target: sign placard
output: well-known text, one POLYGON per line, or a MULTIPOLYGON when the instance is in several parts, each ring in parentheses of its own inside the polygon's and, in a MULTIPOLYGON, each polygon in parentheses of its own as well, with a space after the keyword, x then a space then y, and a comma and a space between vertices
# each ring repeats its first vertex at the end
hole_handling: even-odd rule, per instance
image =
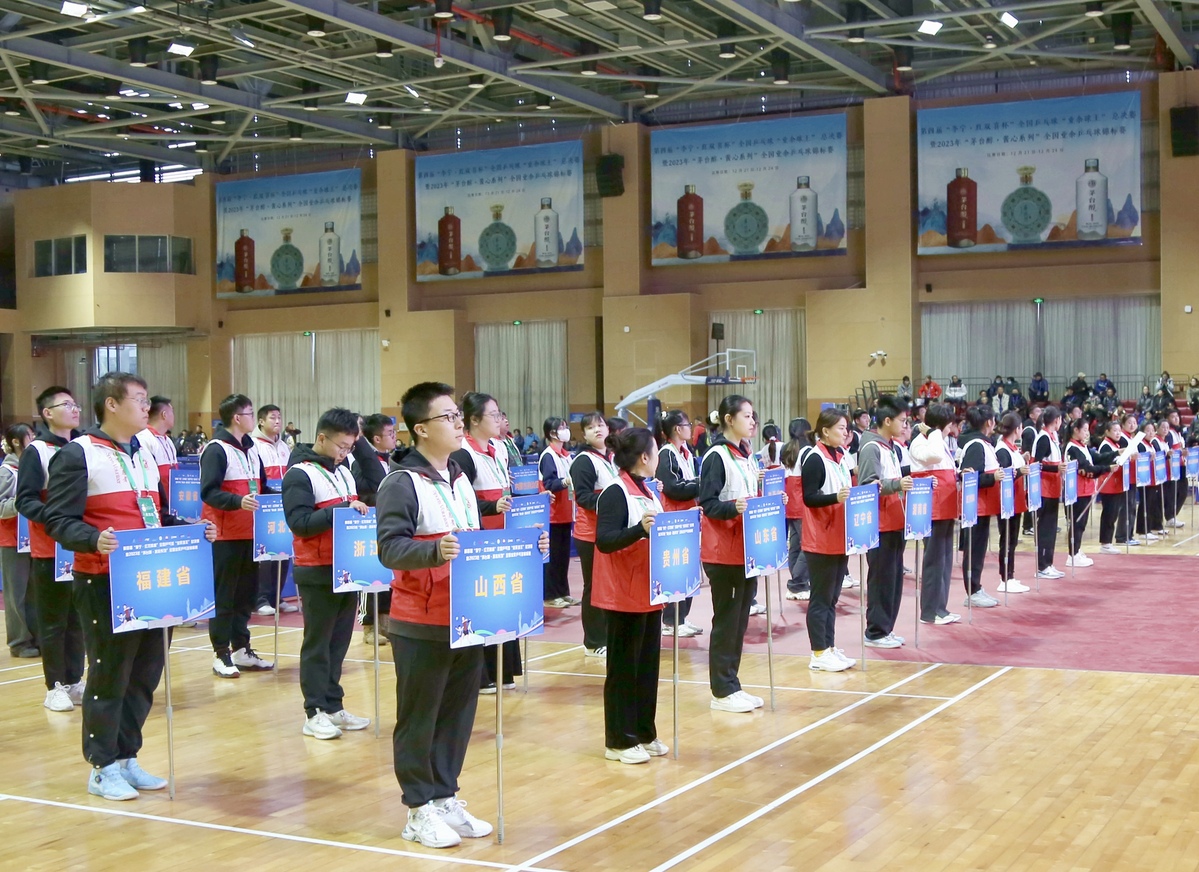
POLYGON ((73 570, 74 552, 64 549, 61 544, 55 542, 54 571, 54 580, 57 582, 73 582, 73 570))
POLYGON ((763 477, 763 496, 771 496, 781 494, 785 492, 785 479, 786 473, 783 468, 779 467, 765 470, 763 477))
POLYGON ((1188 477, 1199 477, 1199 448, 1191 447, 1186 450, 1186 469, 1188 477))
POLYGON ((539 488, 538 465, 534 463, 511 467, 509 471, 512 485, 512 495, 517 496, 524 496, 537 494, 539 488))
MULTIPOLYGON (((535 528, 548 534, 550 527, 550 494, 542 493, 532 496, 513 497, 512 506, 505 515, 506 529, 514 529, 535 528)), ((542 556, 543 563, 548 563, 549 557, 548 552, 542 556)))
POLYGON ((257 496, 258 508, 254 513, 254 523, 253 552, 255 562, 286 560, 293 556, 293 536, 287 524, 281 494, 261 494, 257 496))
POLYGON ((851 487, 845 506, 846 555, 865 553, 879 546, 879 488, 877 482, 873 484, 851 487))
POLYGON ((358 592, 377 592, 389 590, 394 573, 379 562, 375 508, 370 507, 364 515, 351 508, 335 508, 333 514, 333 589, 335 593, 358 592))
POLYGON ((179 518, 190 523, 198 523, 202 515, 202 503, 200 497, 201 478, 199 464, 188 464, 169 469, 169 506, 172 513, 179 518))
POLYGON ((538 542, 541 531, 528 528, 512 530, 461 531, 456 534, 462 550, 450 564, 450 647, 455 648, 498 643, 543 632, 542 563, 538 542))
POLYGON ((1000 470, 1000 518, 1009 520, 1015 513, 1015 482, 1013 470, 1009 468, 1000 470))
POLYGON ((786 565, 787 551, 786 518, 781 495, 748 498, 746 511, 742 515, 745 564, 745 573, 747 578, 767 575, 786 565))
POLYGON ((658 513, 649 534, 650 558, 650 604, 661 604, 679 601, 698 594, 701 583, 700 558, 700 509, 694 508, 681 511, 658 513))
POLYGON ((25 516, 17 514, 17 553, 31 553, 31 538, 29 522, 25 516))
POLYGON ((1063 465, 1062 472, 1062 504, 1068 506, 1073 505, 1077 502, 1078 496, 1078 461, 1068 461, 1063 465))
POLYGON ((1181 452, 1176 449, 1170 452, 1169 461, 1169 468, 1170 480, 1176 481, 1182 478, 1182 469, 1181 452))
POLYGON ((1131 463, 1124 463, 1121 468, 1122 480, 1122 489, 1126 492, 1130 489, 1131 477, 1131 463))
POLYGON ((905 506, 905 540, 921 540, 931 536, 932 526, 933 478, 913 478, 913 488, 907 492, 905 506))
POLYGON ((1038 511, 1042 506, 1042 468, 1040 463, 1031 463, 1028 468, 1028 472, 1026 476, 1026 484, 1027 506, 1029 512, 1038 511))
POLYGON ((205 538, 206 525, 198 524, 116 532, 119 547, 109 556, 112 605, 112 628, 114 633, 174 626, 211 615, 215 609, 211 543, 205 538))
POLYGON ((1167 466, 1165 452, 1161 451, 1155 451, 1153 455, 1153 481, 1155 485, 1164 483, 1167 479, 1167 466))
POLYGON ((961 499, 962 503, 961 516, 961 527, 965 528, 972 527, 977 523, 978 499, 978 473, 974 470, 969 470, 962 473, 961 482, 961 499))
POLYGON ((1136 458, 1136 487, 1143 487, 1151 485, 1152 481, 1152 459, 1149 452, 1140 452, 1136 458))

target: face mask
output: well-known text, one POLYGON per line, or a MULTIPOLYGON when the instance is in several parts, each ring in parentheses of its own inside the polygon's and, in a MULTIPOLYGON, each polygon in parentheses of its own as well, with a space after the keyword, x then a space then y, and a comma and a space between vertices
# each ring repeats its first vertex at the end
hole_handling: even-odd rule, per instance
POLYGON ((569 441, 571 434, 569 428, 562 428, 557 431, 557 437, 559 441, 565 442, 569 441))

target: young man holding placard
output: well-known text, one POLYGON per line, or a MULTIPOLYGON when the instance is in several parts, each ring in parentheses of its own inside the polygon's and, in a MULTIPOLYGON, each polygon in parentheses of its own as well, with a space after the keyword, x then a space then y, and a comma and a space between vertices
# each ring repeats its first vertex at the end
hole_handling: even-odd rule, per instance
MULTIPOLYGON (((269 492, 278 492, 288 464, 290 448, 282 436, 283 421, 281 411, 277 405, 267 404, 257 410, 257 427, 251 434, 264 471, 269 492)), ((277 561, 262 561, 257 564, 258 579, 255 612, 262 617, 274 615, 277 607, 280 612, 291 613, 298 611, 298 607, 292 602, 275 602, 280 569, 277 561)), ((282 577, 287 575, 287 560, 282 565, 282 577)))
POLYGON ((356 414, 336 407, 325 412, 317 423, 315 439, 311 447, 301 444, 291 453, 291 465, 282 481, 282 499, 288 525, 294 536, 294 575, 303 610, 304 628, 300 659, 300 682, 307 717, 302 734, 325 740, 341 737, 342 730, 359 731, 370 725, 369 719, 348 713, 342 704, 344 693, 340 683, 342 667, 352 636, 357 603, 356 594, 333 592, 333 511, 338 508, 352 508, 364 515, 368 507, 357 498, 353 478, 342 462, 353 449, 359 431, 356 414))
MULTIPOLYGON (((81 614, 90 665, 83 701, 83 754, 91 765, 87 793, 111 800, 137 799, 139 790, 162 790, 168 782, 143 771, 135 759, 142 745, 142 730, 164 667, 164 643, 157 632, 138 630, 117 634, 113 632, 108 555, 118 548, 115 532, 181 523, 162 512, 164 490, 153 455, 135 436, 146 427, 149 402, 145 381, 134 375, 115 371, 102 377, 92 392, 98 424, 61 449, 51 463, 45 518, 47 532, 65 548, 75 552, 73 594, 81 614)), ((208 522, 208 540, 216 540, 216 528, 208 522)))

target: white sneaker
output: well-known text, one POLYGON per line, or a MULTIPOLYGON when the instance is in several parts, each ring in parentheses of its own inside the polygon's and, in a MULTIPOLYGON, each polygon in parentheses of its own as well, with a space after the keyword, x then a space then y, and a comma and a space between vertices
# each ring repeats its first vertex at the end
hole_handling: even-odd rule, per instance
POLYGON ((402 838, 409 841, 415 841, 427 847, 438 848, 452 847, 461 844, 461 837, 447 822, 440 808, 431 801, 425 805, 409 809, 408 820, 401 834, 402 838))
POLYGON ((749 693, 743 690, 735 692, 738 694, 744 699, 751 703, 754 708, 760 708, 764 706, 764 700, 760 697, 749 693))
POLYGON ((944 625, 960 622, 961 618, 959 614, 946 612, 944 615, 939 614, 935 616, 934 620, 930 622, 921 618, 921 623, 927 624, 944 625))
POLYGON ((997 588, 998 592, 1013 593, 1021 593, 1030 591, 1030 587, 1022 584, 1019 580, 1011 579, 1005 582, 1001 581, 997 588))
POLYGON ((135 758, 130 758, 117 761, 120 766, 120 774, 129 786, 137 790, 146 790, 153 791, 165 789, 169 783, 167 779, 151 775, 142 769, 135 758))
POLYGON ((342 734, 341 729, 332 722, 328 714, 318 709, 316 714, 306 720, 302 731, 304 735, 323 740, 330 740, 339 738, 342 734))
POLYGON ((1103 544, 1100 548, 1100 553, 1107 554, 1119 554, 1122 552, 1115 545, 1109 544, 1103 544))
POLYGON ((121 766, 115 762, 102 768, 93 768, 89 774, 87 790, 89 794, 113 801, 124 801, 138 799, 139 793, 121 776, 121 766))
POLYGON ((1065 566, 1077 568, 1083 568, 1093 566, 1094 560, 1079 552, 1078 554, 1067 557, 1065 566))
POLYGON ((444 822, 461 837, 470 838, 481 838, 491 834, 493 830, 493 826, 476 818, 466 811, 466 803, 452 796, 446 799, 434 801, 433 805, 437 808, 444 822))
POLYGON ((1064 578, 1065 574, 1052 565, 1043 570, 1039 570, 1036 574, 1037 578, 1056 579, 1064 578))
POLYGON ((764 604, 756 603, 752 603, 749 612, 750 616, 761 615, 765 615, 767 610, 764 604))
POLYGON ((858 581, 851 575, 847 574, 844 578, 843 583, 843 589, 852 589, 860 586, 858 581))
POLYGON ((1161 537, 1154 533, 1150 532, 1145 535, 1145 539, 1150 542, 1160 541, 1159 540, 1161 537))
POLYGON ((599 646, 594 649, 585 649, 585 657, 590 658, 596 658, 606 660, 606 653, 607 651, 606 646, 599 646))
POLYGON ((343 709, 327 716, 332 725, 348 731, 355 731, 362 730, 368 727, 371 722, 369 718, 362 717, 351 714, 347 710, 343 709))
POLYGON ((737 691, 722 698, 712 697, 710 704, 711 710, 739 713, 745 713, 752 712, 755 707, 752 701, 748 700, 737 691))
POLYGON ((282 601, 278 610, 282 613, 295 613, 299 611, 299 606, 290 601, 282 601))
POLYGON ((796 592, 788 591, 785 595, 786 600, 798 601, 810 601, 810 589, 804 589, 796 592))
POLYGON ((902 646, 906 643, 905 637, 896 634, 893 632, 888 635, 888 638, 895 640, 902 646))
POLYGON ((701 635, 705 632, 703 628, 690 622, 689 620, 685 620, 680 627, 680 632, 683 626, 687 627, 691 631, 689 635, 701 635))
POLYGON ((264 604, 255 609, 255 614, 262 616, 273 616, 276 612, 275 608, 268 604, 264 604))
POLYGON ((623 749, 606 748, 605 753, 605 759, 632 765, 649 762, 651 755, 642 745, 638 744, 629 748, 623 749))
MULTIPOLYGON (((678 636, 681 638, 689 638, 700 634, 702 631, 687 623, 683 623, 678 625, 678 636)), ((674 630, 673 625, 663 625, 662 634, 665 636, 674 636, 674 630)))
POLYGON ((68 687, 59 682, 56 682, 54 688, 47 691, 44 703, 44 707, 52 711, 61 712, 73 711, 74 704, 70 697, 68 687))
POLYGON ((1142 545, 1141 541, 1135 538, 1131 538, 1123 542, 1117 544, 1122 545, 1127 545, 1130 547, 1138 547, 1142 545))
POLYGON ((988 595, 984 590, 980 590, 971 595, 964 601, 963 605, 968 607, 979 608, 991 608, 999 605, 998 601, 988 595))
POLYGON ((849 668, 848 664, 838 656, 835 650, 830 648, 826 650, 818 656, 813 652, 810 659, 809 665, 809 669, 814 671, 837 672, 842 672, 849 668))
POLYGON ((214 674, 220 677, 227 678, 239 678, 240 672, 237 666, 233 663, 231 655, 227 652, 215 653, 212 665, 212 669, 214 674))
POLYGON ((645 750, 648 755, 652 757, 665 756, 669 753, 669 749, 667 745, 658 739, 654 739, 651 743, 642 743, 641 747, 645 750))
POLYGON ((80 705, 82 704, 85 687, 85 680, 81 680, 67 687, 68 696, 74 705, 80 705))
POLYGON ((272 669, 274 664, 262 658, 251 648, 247 647, 238 649, 232 653, 232 661, 234 665, 240 669, 247 669, 253 671, 266 671, 272 669))
POLYGON ((1168 522, 1168 526, 1172 526, 1175 528, 1181 528, 1185 527, 1185 523, 1176 517, 1172 521, 1168 522))
POLYGON ((901 647, 902 643, 889 634, 888 636, 878 639, 871 639, 868 637, 864 638, 864 643, 866 647, 887 649, 891 649, 901 647))
POLYGON ((838 647, 833 647, 832 651, 850 668, 854 667, 857 663, 855 659, 848 656, 844 650, 838 647))

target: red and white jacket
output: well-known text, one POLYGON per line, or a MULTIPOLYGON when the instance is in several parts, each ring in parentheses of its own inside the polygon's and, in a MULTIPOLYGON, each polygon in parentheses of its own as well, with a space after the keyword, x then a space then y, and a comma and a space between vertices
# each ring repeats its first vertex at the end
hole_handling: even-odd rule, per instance
POLYGON ((238 446, 228 431, 218 427, 212 440, 206 444, 200 455, 201 481, 202 517, 216 524, 218 541, 253 539, 253 513, 241 508, 241 499, 253 491, 264 492, 264 473, 254 441, 246 436, 238 446))
POLYGON ((294 561, 297 566, 331 566, 333 561, 332 508, 346 507, 357 498, 355 482, 348 468, 343 464, 338 464, 330 471, 316 457, 295 462, 284 475, 282 486, 283 500, 288 522, 294 537, 294 561), (303 509, 298 509, 297 504, 303 504, 303 509), (322 510, 330 510, 318 516, 322 510))
POLYGON ((282 438, 272 439, 257 428, 251 435, 263 466, 268 485, 273 488, 279 487, 287 469, 290 452, 288 445, 282 438))
POLYGON ((484 448, 468 434, 464 437, 462 447, 451 455, 463 470, 470 482, 483 512, 481 519, 483 529, 503 529, 505 525, 504 513, 487 514, 490 510, 483 503, 493 504, 512 491, 507 462, 507 454, 502 445, 491 439, 484 448))
POLYGON ((7 495, 0 498, 0 547, 17 548, 17 511, 15 505, 15 496, 18 465, 18 456, 9 454, 4 456, 3 461, 0 465, 0 494, 7 495))
MULTIPOLYGON (((843 555, 846 550, 845 504, 839 502, 817 507, 806 506, 802 534, 802 547, 804 551, 818 554, 843 555)), ((847 451, 830 448, 819 441, 803 462, 810 470, 817 461, 823 465, 824 479, 818 491, 828 497, 838 493, 844 488, 851 486, 853 473, 847 451)), ((814 475, 818 475, 821 467, 817 466, 814 475)))
POLYGON ((618 472, 611 459, 588 447, 578 453, 570 467, 570 474, 575 495, 576 505, 575 523, 573 533, 574 538, 587 542, 594 542, 596 529, 596 506, 600 494, 617 480, 618 472))
POLYGON ((1034 459, 1042 463, 1042 496, 1046 499, 1060 499, 1062 492, 1061 478, 1060 471, 1056 468, 1052 469, 1046 468, 1051 464, 1055 466, 1060 465, 1062 461, 1062 454, 1055 427, 1051 430, 1042 430, 1035 439, 1032 453, 1034 459))
POLYGON ((545 465, 548 457, 554 467, 556 478, 563 482, 569 478, 571 459, 565 449, 549 445, 541 452, 538 463, 540 492, 551 492, 550 524, 568 524, 574 522, 574 502, 571 488, 567 487, 554 491, 547 487, 545 477, 545 465))
MULTIPOLYGON (((1026 463, 1019 444, 1015 442, 1010 442, 1005 439, 1001 438, 995 450, 997 459, 1009 459, 1008 469, 1013 470, 1013 476, 1018 471, 1026 468, 1026 463)), ((1026 477, 1022 475, 1014 482, 1015 504, 1015 514, 1020 515, 1027 511, 1027 504, 1026 477)))
POLYGON ((934 478, 932 517, 934 521, 955 520, 959 516, 958 493, 955 461, 950 454, 942 430, 933 429, 926 434, 916 434, 909 449, 912 476, 934 478))
POLYGON ((169 480, 169 470, 178 467, 176 447, 171 439, 164 435, 159 433, 153 427, 148 427, 137 434, 138 443, 149 450, 158 467, 160 480, 166 484, 169 480))
MULTIPOLYGON (((619 612, 642 613, 662 610, 662 604, 650 604, 650 589, 649 540, 643 535, 628 546, 608 553, 597 547, 594 560, 592 591, 592 602, 595 607, 619 612)), ((642 483, 635 480, 626 472, 622 471, 603 491, 600 498, 607 505, 606 495, 619 493, 622 497, 627 514, 624 524, 625 529, 639 526, 648 508, 662 511, 662 503, 642 483)))
POLYGON ((757 466, 751 455, 747 456, 739 447, 718 436, 703 458, 700 476, 700 503, 703 513, 701 520, 701 562, 725 565, 744 565, 744 539, 742 518, 733 505, 740 497, 751 498, 757 497, 757 466), (723 477, 723 483, 716 494, 710 494, 719 478, 716 473, 717 468, 723 477))

